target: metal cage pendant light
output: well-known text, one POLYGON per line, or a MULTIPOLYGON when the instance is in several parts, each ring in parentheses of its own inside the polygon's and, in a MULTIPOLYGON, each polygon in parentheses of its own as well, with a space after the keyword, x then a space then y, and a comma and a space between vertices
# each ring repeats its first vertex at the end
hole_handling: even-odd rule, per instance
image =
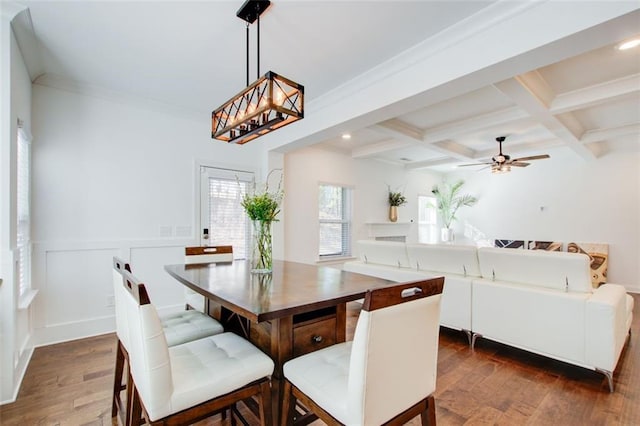
POLYGON ((247 0, 237 12, 237 16, 247 22, 246 28, 247 44, 247 87, 222 105, 212 112, 212 138, 230 143, 243 144, 293 122, 304 118, 304 86, 270 71, 249 85, 249 25, 257 20, 257 75, 260 75, 260 15, 271 5, 269 0, 247 0))

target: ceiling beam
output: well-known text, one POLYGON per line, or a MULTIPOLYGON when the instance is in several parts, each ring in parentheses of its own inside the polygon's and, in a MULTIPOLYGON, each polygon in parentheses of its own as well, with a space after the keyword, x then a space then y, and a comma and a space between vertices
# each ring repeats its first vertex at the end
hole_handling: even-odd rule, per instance
POLYGON ((421 129, 403 121, 395 118, 377 124, 370 127, 371 129, 380 132, 397 140, 407 142, 427 148, 454 159, 466 161, 473 159, 474 151, 455 143, 451 141, 441 141, 437 144, 424 142, 424 131, 421 129))
POLYGON ((508 123, 519 119, 528 118, 529 114, 517 107, 512 107, 479 115, 462 120, 449 123, 427 129, 424 133, 424 142, 432 143, 456 137, 480 130, 508 123))
POLYGON ((597 142, 628 135, 636 135, 640 134, 640 123, 631 124, 612 128, 590 130, 585 132, 581 140, 585 144, 597 142))
POLYGON ((452 163, 452 159, 447 157, 443 158, 429 160, 412 162, 405 165, 404 168, 407 170, 412 170, 444 165, 452 163))
POLYGON ((635 93, 640 91, 640 73, 637 73, 617 79, 575 90, 557 95, 550 104, 550 112, 553 114, 568 112, 600 104, 615 98, 635 93))
POLYGON ((595 153, 582 143, 580 139, 585 132, 578 120, 569 112, 556 116, 550 112, 549 106, 555 97, 553 91, 544 80, 539 73, 532 71, 495 84, 494 86, 530 115, 582 158, 586 160, 596 159, 595 153))
POLYGON ((401 149, 416 145, 413 143, 408 141, 392 139, 388 139, 383 141, 372 144, 366 145, 353 149, 351 153, 352 158, 356 159, 359 158, 366 158, 374 156, 380 154, 386 153, 394 150, 401 149))

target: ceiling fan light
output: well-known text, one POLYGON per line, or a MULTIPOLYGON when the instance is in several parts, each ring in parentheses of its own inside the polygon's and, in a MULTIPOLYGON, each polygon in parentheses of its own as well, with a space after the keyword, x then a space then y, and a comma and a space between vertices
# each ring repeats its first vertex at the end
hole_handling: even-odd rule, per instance
POLYGON ((495 174, 502 174, 507 173, 511 171, 511 166, 509 165, 495 165, 491 167, 491 172, 495 174))

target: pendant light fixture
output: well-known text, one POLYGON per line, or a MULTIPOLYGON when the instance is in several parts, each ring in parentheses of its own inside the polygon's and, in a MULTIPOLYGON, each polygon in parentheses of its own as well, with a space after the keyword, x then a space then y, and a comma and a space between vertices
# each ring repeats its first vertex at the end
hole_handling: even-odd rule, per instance
POLYGON ((271 2, 267 0, 246 0, 236 15, 246 22, 246 56, 247 60, 246 69, 246 88, 212 112, 212 138, 230 143, 243 144, 293 122, 304 118, 304 87, 272 71, 268 72, 249 85, 249 25, 257 20, 257 76, 260 76, 260 16, 269 6, 271 2))

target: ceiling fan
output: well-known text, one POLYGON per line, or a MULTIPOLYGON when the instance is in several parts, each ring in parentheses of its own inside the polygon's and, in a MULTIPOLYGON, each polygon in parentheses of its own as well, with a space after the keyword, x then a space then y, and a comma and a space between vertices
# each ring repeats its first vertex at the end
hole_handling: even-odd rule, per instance
POLYGON ((485 162, 460 165, 459 167, 475 166, 480 165, 486 165, 491 167, 492 173, 505 173, 511 171, 511 166, 518 167, 526 167, 530 165, 527 161, 550 158, 550 156, 546 154, 524 157, 512 159, 509 155, 503 154, 502 149, 502 143, 506 139, 505 135, 495 138, 499 145, 499 154, 491 158, 491 162, 485 162))

